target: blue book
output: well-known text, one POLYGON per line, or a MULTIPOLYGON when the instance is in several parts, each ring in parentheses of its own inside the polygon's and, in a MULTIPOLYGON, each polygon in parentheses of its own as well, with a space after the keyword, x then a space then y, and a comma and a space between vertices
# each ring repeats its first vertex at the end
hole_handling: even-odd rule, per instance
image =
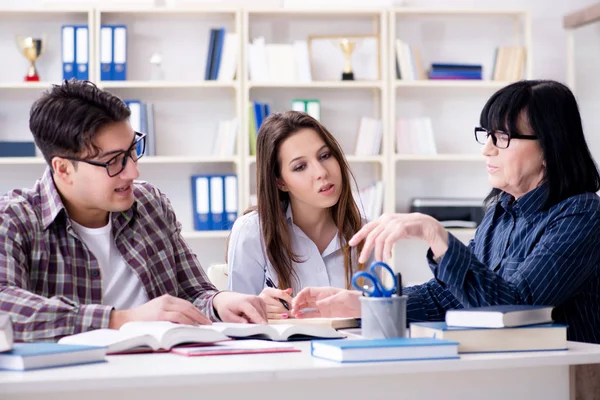
POLYGON ((217 80, 221 62, 222 54, 223 47, 225 38, 225 28, 221 28, 216 30, 214 49, 210 75, 210 80, 217 80))
POLYGON ((205 73, 204 80, 211 80, 212 76, 211 74, 214 62, 214 50, 216 45, 216 41, 218 30, 216 29, 211 29, 210 32, 206 62, 205 73))
POLYGON ((324 341, 316 340, 311 341, 311 354, 315 357, 341 362, 399 361, 441 359, 458 359, 458 342, 431 338, 422 338, 418 339, 408 338, 395 338, 390 339, 350 340, 328 340, 324 341))
POLYGON ((25 370, 45 368, 101 362, 105 361, 107 348, 98 346, 69 345, 53 343, 16 343, 11 351, 0 353, 0 369, 25 371, 25 370))
POLYGON ((500 329, 496 328, 473 328, 448 326, 445 322, 414 322, 410 324, 410 338, 432 338, 456 341, 460 343, 458 351, 464 353, 509 352, 567 350, 567 326, 560 324, 552 323, 500 329))
POLYGON ((547 323, 552 322, 552 306, 525 305, 494 305, 492 306, 457 309, 447 311, 445 321, 450 326, 492 328, 502 328, 547 323))
POLYGON ((431 66, 432 69, 439 69, 437 68, 446 69, 467 69, 482 70, 482 65, 478 64, 465 64, 443 63, 432 63, 431 66))

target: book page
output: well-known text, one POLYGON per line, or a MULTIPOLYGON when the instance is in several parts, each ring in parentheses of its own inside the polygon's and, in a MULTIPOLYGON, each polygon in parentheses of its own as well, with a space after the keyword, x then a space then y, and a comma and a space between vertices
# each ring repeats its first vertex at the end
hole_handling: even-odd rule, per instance
POLYGON ((346 336, 330 327, 303 325, 281 324, 277 324, 275 325, 269 325, 279 334, 272 340, 282 340, 280 341, 290 340, 307 339, 311 337, 320 338, 342 338, 346 336))
POLYGON ((219 341, 228 340, 227 336, 212 328, 212 325, 202 326, 196 326, 177 324, 171 322, 161 321, 143 321, 139 322, 131 322, 124 324, 119 331, 130 333, 141 334, 145 333, 153 336, 160 344, 162 348, 167 350, 176 345, 186 343, 213 343, 219 341))
POLYGON ((157 340, 149 335, 132 332, 123 332, 118 330, 108 329, 99 329, 68 336, 61 338, 57 343, 62 344, 100 346, 104 346, 108 348, 107 353, 114 353, 133 349, 139 347, 148 347, 153 350, 157 350, 161 347, 157 340))

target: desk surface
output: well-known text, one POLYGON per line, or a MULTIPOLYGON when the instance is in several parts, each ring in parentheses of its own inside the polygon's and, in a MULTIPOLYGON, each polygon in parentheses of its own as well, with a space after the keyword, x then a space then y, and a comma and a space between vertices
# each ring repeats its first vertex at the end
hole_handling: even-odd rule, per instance
POLYGON ((107 356, 108 362, 95 364, 21 372, 0 372, 0 393, 20 393, 65 391, 145 387, 164 387, 184 385, 221 384, 232 383, 321 379, 371 375, 446 372, 555 366, 600 363, 600 345, 569 342, 569 351, 477 354, 462 355, 460 360, 443 360, 344 364, 313 358, 310 354, 310 342, 298 342, 294 345, 303 351, 299 353, 286 353, 197 357, 187 357, 168 353, 107 356))

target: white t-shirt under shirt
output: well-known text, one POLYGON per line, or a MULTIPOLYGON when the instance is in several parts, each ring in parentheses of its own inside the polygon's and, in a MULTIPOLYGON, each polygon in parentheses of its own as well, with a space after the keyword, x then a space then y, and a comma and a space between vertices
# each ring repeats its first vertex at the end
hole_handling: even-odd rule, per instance
POLYGON ((112 223, 109 215, 109 221, 106 226, 99 228, 87 228, 71 220, 73 228, 83 242, 94 255, 98 261, 101 272, 102 282, 102 304, 112 306, 119 310, 132 308, 147 303, 149 299, 138 277, 132 268, 126 265, 117 248, 112 233, 112 223))

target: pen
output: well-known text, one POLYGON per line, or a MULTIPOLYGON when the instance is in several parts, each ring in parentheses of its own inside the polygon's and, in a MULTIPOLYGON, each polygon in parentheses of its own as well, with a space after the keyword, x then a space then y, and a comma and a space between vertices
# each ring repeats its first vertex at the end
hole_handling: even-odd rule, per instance
POLYGON ((396 275, 396 295, 398 296, 402 296, 402 278, 400 273, 398 272, 396 275))
MULTIPOLYGON (((270 277, 267 277, 266 280, 266 285, 271 288, 276 288, 276 287, 270 277)), ((286 310, 290 310, 288 303, 284 300, 280 298, 279 299, 279 300, 286 310)))

